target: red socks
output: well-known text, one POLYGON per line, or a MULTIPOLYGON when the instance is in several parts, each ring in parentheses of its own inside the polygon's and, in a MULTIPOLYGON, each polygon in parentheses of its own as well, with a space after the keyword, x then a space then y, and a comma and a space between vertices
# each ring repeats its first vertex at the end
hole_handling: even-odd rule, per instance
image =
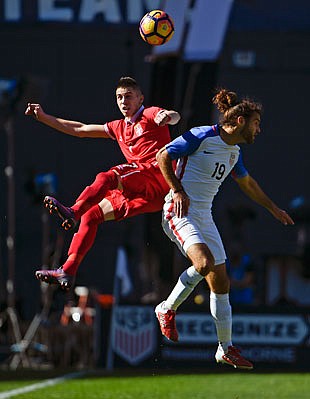
POLYGON ((85 256, 92 246, 94 242, 99 224, 104 222, 104 216, 102 210, 99 205, 95 205, 90 209, 82 216, 81 221, 78 232, 74 234, 68 253, 68 258, 62 267, 64 271, 70 275, 75 275, 80 264, 85 256))

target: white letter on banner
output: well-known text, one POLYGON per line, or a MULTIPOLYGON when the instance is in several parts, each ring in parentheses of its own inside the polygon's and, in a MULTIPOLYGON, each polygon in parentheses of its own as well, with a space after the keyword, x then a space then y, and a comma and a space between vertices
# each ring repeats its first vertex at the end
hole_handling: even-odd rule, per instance
POLYGON ((122 22, 122 17, 119 8, 117 0, 83 0, 81 4, 80 15, 79 20, 83 22, 87 22, 92 21, 97 14, 103 14, 107 22, 114 23, 118 23, 122 22))
POLYGON ((21 17, 21 5, 20 0, 6 0, 4 4, 4 12, 5 20, 11 21, 15 20, 19 20, 21 17))
POLYGON ((73 18, 73 12, 71 9, 67 8, 63 8, 55 7, 55 4, 56 0, 39 0, 38 5, 38 10, 39 20, 48 21, 71 21, 73 18))

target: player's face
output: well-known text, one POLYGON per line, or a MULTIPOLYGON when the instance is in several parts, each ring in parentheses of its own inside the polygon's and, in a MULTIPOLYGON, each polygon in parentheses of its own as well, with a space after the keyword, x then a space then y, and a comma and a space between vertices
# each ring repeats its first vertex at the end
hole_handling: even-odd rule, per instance
POLYGON ((241 131, 240 130, 240 135, 244 140, 245 143, 250 144, 254 143, 256 137, 260 132, 260 124, 261 120, 260 115, 256 112, 254 112, 252 116, 246 121, 241 131))
POLYGON ((116 89, 116 96, 117 104, 120 110, 124 117, 132 117, 138 110, 142 104, 144 98, 140 91, 136 90, 132 88, 120 88, 122 87, 116 89))

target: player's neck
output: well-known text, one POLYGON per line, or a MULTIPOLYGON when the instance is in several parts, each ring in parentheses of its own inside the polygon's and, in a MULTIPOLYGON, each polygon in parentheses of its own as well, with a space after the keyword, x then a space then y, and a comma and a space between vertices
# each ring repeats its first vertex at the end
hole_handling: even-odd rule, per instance
POLYGON ((234 127, 226 126, 225 127, 221 126, 220 127, 220 136, 223 141, 227 144, 230 145, 234 145, 241 141, 239 141, 236 135, 235 129, 234 127))

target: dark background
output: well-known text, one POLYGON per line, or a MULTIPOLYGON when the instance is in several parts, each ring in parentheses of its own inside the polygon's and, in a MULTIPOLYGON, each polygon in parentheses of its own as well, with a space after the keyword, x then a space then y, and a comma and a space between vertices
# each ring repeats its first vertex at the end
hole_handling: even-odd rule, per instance
MULTIPOLYGON (((272 7, 268 1, 240 1, 235 2, 221 55, 217 62, 184 63, 177 57, 158 60, 154 63, 146 62, 145 58, 150 52, 150 47, 141 40, 136 25, 42 23, 38 22, 10 23, 0 22, 0 77, 26 79, 26 90, 14 113, 16 213, 16 293, 23 317, 29 320, 40 306, 40 289, 33 272, 42 265, 42 242, 44 209, 31 190, 32 178, 39 173, 56 173, 59 182, 57 196, 64 204, 71 205, 84 187, 91 182, 97 173, 123 162, 123 157, 114 141, 94 139, 79 139, 61 134, 23 115, 27 101, 40 102, 46 112, 65 118, 90 123, 101 123, 121 117, 115 102, 115 87, 120 76, 133 75, 143 87, 146 99, 145 103, 174 108, 182 113, 183 96, 192 68, 199 67, 189 114, 184 123, 173 129, 172 134, 176 135, 195 125, 215 123, 217 116, 211 105, 212 89, 218 86, 225 86, 241 95, 252 97, 264 104, 261 134, 253 146, 244 147, 244 161, 249 171, 279 206, 289 210, 292 199, 297 196, 309 197, 309 147, 310 143, 308 123, 310 83, 310 25, 304 16, 309 15, 310 7, 307 1, 291 2, 289 7, 275 1, 272 7), (236 51, 251 51, 255 53, 255 64, 249 67, 237 67, 233 62, 236 51), (262 3, 270 10, 267 14, 262 3)), ((215 202, 214 215, 226 246, 232 240, 235 230, 228 213, 229 208, 248 207, 255 212, 255 218, 244 223, 242 229, 248 250, 259 258, 271 254, 296 254, 298 226, 284 227, 264 210, 247 200, 232 181, 226 181, 215 202)), ((79 269, 78 283, 96 288, 99 292, 112 293, 116 249, 122 244, 129 246, 133 271, 139 283, 138 269, 144 247, 148 242, 150 216, 141 216, 134 219, 100 226, 95 244, 79 269)), ((4 129, 0 126, 0 230, 1 240, 0 277, 1 299, 5 300, 5 283, 7 276, 7 181, 4 171, 7 161, 7 139, 4 129)), ((59 228, 58 220, 51 219, 47 228, 52 252, 59 228)), ((161 236, 159 245, 169 245, 161 230, 160 222, 156 230, 152 221, 151 233, 161 236)), ((73 233, 65 233, 63 251, 64 256, 73 233)), ((137 297, 143 294, 143 290, 138 283, 136 289, 137 297)), ((173 275, 173 271, 168 271, 166 277, 173 275)))

